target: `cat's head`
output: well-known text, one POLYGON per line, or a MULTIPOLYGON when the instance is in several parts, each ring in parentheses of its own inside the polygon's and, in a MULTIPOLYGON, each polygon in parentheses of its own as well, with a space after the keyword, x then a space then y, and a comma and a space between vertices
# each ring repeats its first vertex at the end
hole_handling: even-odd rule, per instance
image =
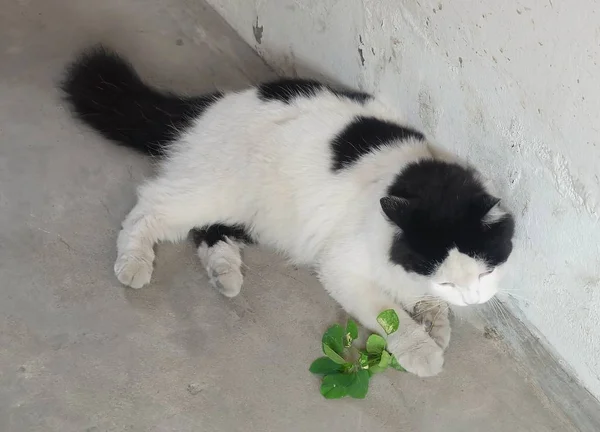
POLYGON ((407 166, 396 178, 388 190, 388 195, 380 200, 383 211, 391 223, 399 228, 390 248, 390 260, 407 271, 426 277, 429 283, 430 293, 456 305, 467 305, 485 303, 497 293, 498 269, 508 258, 512 250, 512 239, 514 231, 514 220, 512 216, 500 208, 498 199, 489 194, 475 171, 457 164, 436 160, 423 160, 407 166))

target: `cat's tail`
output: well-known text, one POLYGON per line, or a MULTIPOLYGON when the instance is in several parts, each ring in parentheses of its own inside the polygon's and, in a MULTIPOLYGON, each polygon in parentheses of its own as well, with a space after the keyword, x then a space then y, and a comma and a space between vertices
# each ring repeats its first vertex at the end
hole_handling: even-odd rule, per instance
POLYGON ((164 154, 171 142, 178 138, 209 105, 221 97, 218 93, 205 96, 187 98, 154 89, 143 82, 130 64, 116 53, 101 46, 96 46, 79 55, 67 69, 61 87, 74 115, 107 138, 121 145, 133 148, 146 154, 159 156, 164 154))

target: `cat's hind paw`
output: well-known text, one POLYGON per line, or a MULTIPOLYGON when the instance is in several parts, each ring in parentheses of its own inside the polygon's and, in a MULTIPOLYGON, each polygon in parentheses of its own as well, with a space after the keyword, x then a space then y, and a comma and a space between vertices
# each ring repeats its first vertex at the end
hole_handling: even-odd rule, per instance
POLYGON ((218 264, 213 268, 210 269, 209 280, 211 284, 214 287, 226 297, 235 297, 240 293, 243 282, 243 276, 239 267, 232 266, 225 262, 220 265, 218 264))
POLYGON ((206 269, 209 279, 211 285, 226 297, 236 297, 240 292, 243 284, 242 263, 240 247, 232 242, 228 241, 219 241, 214 245, 209 247, 206 243, 202 243, 197 250, 199 256, 206 269))
POLYGON ((117 259, 114 265, 114 271, 116 276, 121 283, 135 289, 139 289, 150 282, 153 268, 152 258, 133 254, 122 254, 117 259))

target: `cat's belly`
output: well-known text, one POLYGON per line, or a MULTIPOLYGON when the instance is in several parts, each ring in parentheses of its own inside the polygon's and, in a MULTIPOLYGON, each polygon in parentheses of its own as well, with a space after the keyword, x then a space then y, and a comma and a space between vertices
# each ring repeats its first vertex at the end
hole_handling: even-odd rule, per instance
POLYGON ((319 257, 328 241, 329 233, 322 229, 316 229, 310 226, 310 222, 302 224, 294 223, 290 223, 289 218, 279 218, 267 217, 262 221, 257 221, 253 223, 252 236, 259 244, 272 248, 284 254, 297 265, 312 265, 319 257))

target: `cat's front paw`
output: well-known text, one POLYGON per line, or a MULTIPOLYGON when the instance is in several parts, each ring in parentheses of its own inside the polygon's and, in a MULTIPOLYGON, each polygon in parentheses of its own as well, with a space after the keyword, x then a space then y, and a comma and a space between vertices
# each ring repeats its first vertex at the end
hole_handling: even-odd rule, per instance
POLYGON ((119 255, 114 265, 114 271, 116 276, 121 283, 135 289, 139 289, 150 282, 153 269, 153 258, 129 253, 125 254, 119 255))
POLYGON ((391 353, 394 354, 401 366, 408 371, 420 377, 428 377, 437 375, 441 372, 444 362, 444 350, 427 334, 424 332, 415 338, 414 333, 410 340, 396 340, 392 337, 388 342, 388 346, 391 353))
POLYGON ((415 321, 422 324, 433 340, 444 350, 448 347, 450 341, 451 331, 449 316, 449 305, 443 302, 437 301, 421 301, 415 305, 412 316, 415 321))

